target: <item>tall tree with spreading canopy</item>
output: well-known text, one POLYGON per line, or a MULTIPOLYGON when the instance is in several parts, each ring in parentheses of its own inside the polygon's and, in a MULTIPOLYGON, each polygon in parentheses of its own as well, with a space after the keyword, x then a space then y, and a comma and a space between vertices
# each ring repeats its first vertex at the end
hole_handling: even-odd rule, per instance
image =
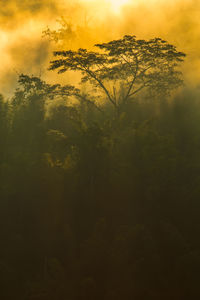
POLYGON ((182 73, 178 68, 186 55, 182 52, 178 52, 175 46, 160 38, 156 38, 148 40, 144 40, 136 39, 136 36, 126 35, 121 39, 115 40, 105 43, 95 45, 100 51, 89 51, 85 49, 80 49, 76 51, 55 51, 54 56, 59 58, 55 60, 51 61, 50 70, 58 69, 58 73, 63 73, 70 70, 75 71, 80 71, 82 74, 82 82, 90 82, 98 91, 101 90, 113 106, 118 109, 122 103, 124 104, 133 99, 134 95, 147 88, 152 92, 165 94, 169 94, 172 90, 182 85, 183 81, 181 77, 182 73))

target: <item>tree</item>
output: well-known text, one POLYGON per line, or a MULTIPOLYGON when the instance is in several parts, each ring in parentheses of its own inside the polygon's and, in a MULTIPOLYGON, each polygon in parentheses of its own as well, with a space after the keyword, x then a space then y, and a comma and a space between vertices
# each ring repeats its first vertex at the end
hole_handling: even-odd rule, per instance
POLYGON ((13 103, 14 105, 21 104, 26 104, 32 101, 31 97, 36 96, 40 99, 40 102, 44 104, 44 101, 48 99, 52 99, 58 96, 68 96, 75 95, 79 93, 79 89, 78 89, 71 85, 66 85, 62 86, 59 84, 52 84, 54 85, 49 84, 37 77, 20 74, 19 77, 18 81, 19 87, 16 89, 15 94, 13 99, 13 103))
POLYGON ((178 52, 174 46, 159 38, 147 40, 138 40, 135 36, 126 35, 122 39, 114 40, 110 42, 95 45, 99 50, 98 52, 90 51, 83 49, 76 51, 55 51, 54 56, 60 58, 55 60, 51 61, 50 70, 58 69, 58 73, 63 73, 69 70, 82 72, 82 82, 89 82, 99 90, 103 91, 110 103, 118 110, 122 103, 125 104, 133 98, 135 94, 146 88, 152 92, 168 94, 174 89, 182 85, 183 81, 181 78, 182 73, 179 71, 178 66, 183 60, 186 55, 182 52, 178 52))

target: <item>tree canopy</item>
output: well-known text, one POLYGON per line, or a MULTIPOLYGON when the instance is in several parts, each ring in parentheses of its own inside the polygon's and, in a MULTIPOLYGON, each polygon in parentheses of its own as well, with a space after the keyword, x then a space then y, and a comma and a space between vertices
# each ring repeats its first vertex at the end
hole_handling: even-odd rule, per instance
POLYGON ((58 73, 63 73, 69 70, 82 72, 82 82, 88 82, 103 92, 109 101, 115 108, 119 107, 121 103, 125 103, 131 99, 137 93, 144 89, 148 89, 151 93, 168 94, 174 89, 182 85, 183 81, 181 77, 181 72, 178 67, 180 63, 184 60, 185 53, 177 51, 175 46, 160 38, 156 38, 148 40, 137 39, 136 36, 126 35, 121 39, 115 40, 105 43, 94 45, 100 51, 89 51, 86 49, 80 49, 76 51, 55 51, 54 56, 59 58, 51 61, 50 70, 58 70, 58 73))

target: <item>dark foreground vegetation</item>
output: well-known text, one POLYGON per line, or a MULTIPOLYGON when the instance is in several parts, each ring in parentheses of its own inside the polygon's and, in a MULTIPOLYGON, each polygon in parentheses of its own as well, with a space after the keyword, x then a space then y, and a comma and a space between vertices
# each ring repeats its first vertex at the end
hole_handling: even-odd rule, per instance
MULTIPOLYGON (((120 64, 124 72, 119 74, 119 66, 116 61, 102 61, 103 57, 89 54, 89 63, 86 51, 62 53, 55 54, 71 55, 71 62, 76 62, 76 66, 69 65, 77 70, 77 58, 86 64, 90 73, 86 72, 92 84, 98 79, 96 87, 103 90, 105 100, 101 106, 96 100, 101 94, 84 93, 72 86, 49 85, 37 78, 23 75, 19 76, 19 86, 10 102, 0 98, 0 199, 0 241, 0 295, 2 300, 27 300, 31 299, 44 300, 125 300, 132 299, 141 300, 198 299, 200 295, 200 220, 200 93, 185 90, 169 97, 170 86, 182 83, 178 78, 178 73, 173 73, 177 80, 169 83, 173 65, 168 70, 166 81, 166 68, 175 56, 180 60, 181 54, 167 48, 171 57, 163 58, 168 62, 157 73, 158 65, 151 65, 154 71, 143 76, 148 66, 134 64, 132 73, 130 56, 126 52, 126 65, 120 64), (101 85, 109 79, 112 83, 117 81, 117 87, 110 92, 101 85), (96 59, 101 63, 100 68, 95 69, 96 59), (128 77, 128 83, 124 83, 128 77), (135 84, 135 90, 131 90, 135 84)), ((62 60, 57 64, 52 62, 54 68, 61 67, 62 60)), ((148 63, 148 57, 143 57, 143 62, 148 63)), ((119 59, 119 52, 113 54, 119 59)))

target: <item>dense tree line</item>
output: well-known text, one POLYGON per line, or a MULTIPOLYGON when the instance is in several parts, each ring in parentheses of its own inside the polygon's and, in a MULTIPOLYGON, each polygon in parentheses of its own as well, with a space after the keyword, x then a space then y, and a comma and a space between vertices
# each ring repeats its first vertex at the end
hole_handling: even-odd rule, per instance
POLYGON ((185 89, 169 96, 170 91, 181 84, 180 73, 174 69, 184 55, 160 39, 155 39, 148 42, 134 39, 128 36, 121 40, 99 46, 113 52, 119 46, 118 51, 108 54, 84 51, 55 53, 69 59, 67 65, 64 59, 52 62, 54 69, 63 66, 80 70, 77 60, 85 67, 83 77, 104 92, 100 94, 97 90, 83 93, 80 88, 71 86, 51 85, 34 76, 20 75, 17 88, 12 98, 8 101, 0 97, 0 200, 1 241, 0 256, 0 293, 2 299, 35 299, 39 300, 92 299, 141 299, 188 299, 197 298, 200 294, 199 278, 200 258, 199 188, 200 172, 200 110, 199 93, 185 89), (128 44, 142 51, 142 59, 139 66, 138 55, 133 61, 128 48, 128 62, 117 59, 127 48, 121 47, 128 44), (115 89, 108 90, 104 82, 115 84, 115 89), (98 99, 107 99, 99 105, 98 99), (145 73, 147 68, 154 71, 145 73), (121 67, 123 72, 119 73, 121 67))

